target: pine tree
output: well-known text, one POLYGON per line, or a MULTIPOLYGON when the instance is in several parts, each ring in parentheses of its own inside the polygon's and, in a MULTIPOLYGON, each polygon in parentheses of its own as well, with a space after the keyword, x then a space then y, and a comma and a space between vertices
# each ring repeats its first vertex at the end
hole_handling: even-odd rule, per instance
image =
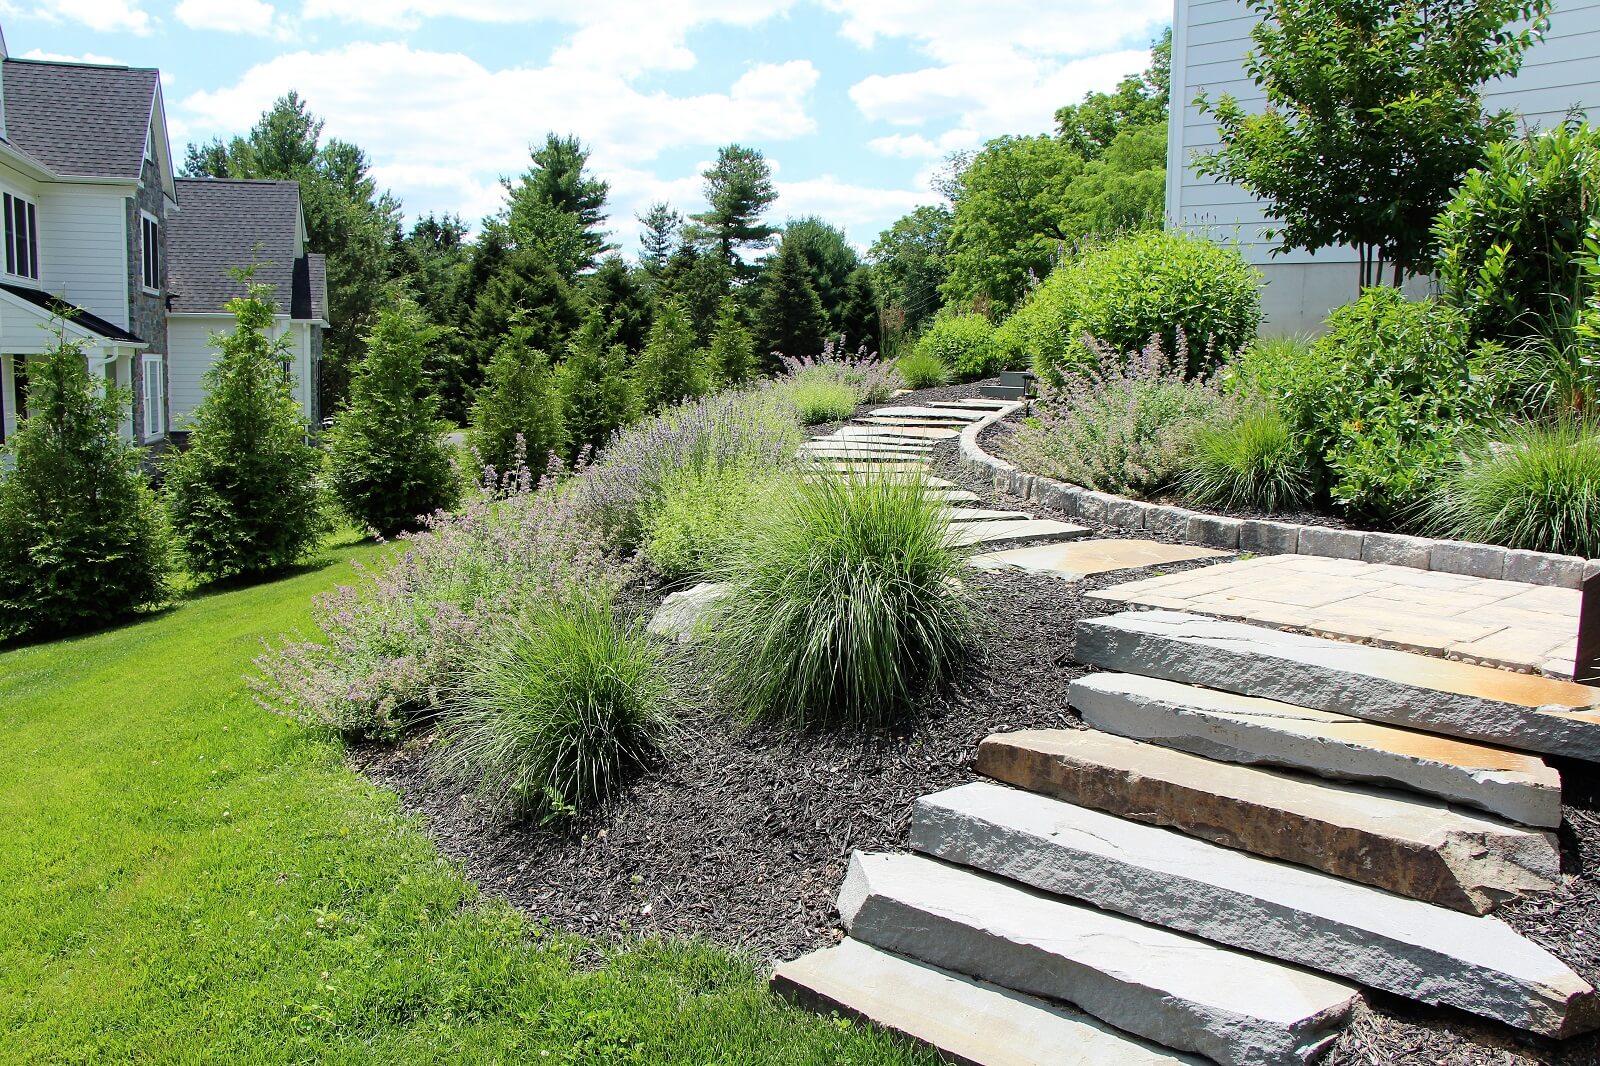
POLYGON ((741 384, 754 373, 757 363, 754 339, 744 324, 737 300, 732 295, 724 298, 720 307, 715 330, 707 357, 708 372, 714 388, 741 384))
POLYGON ((675 303, 669 303, 660 309, 650 334, 650 338, 635 368, 635 388, 643 411, 651 412, 686 398, 699 395, 705 391, 704 370, 692 327, 683 309, 675 303))
POLYGON ((659 279, 666 269, 668 262, 680 244, 684 221, 683 216, 663 200, 652 204, 646 214, 635 216, 641 225, 639 265, 651 280, 659 279))
POLYGON ((478 295, 470 321, 471 340, 477 366, 482 372, 515 327, 523 330, 523 344, 548 352, 563 350, 572 331, 580 323, 579 304, 565 280, 535 252, 518 249, 507 253, 478 295))
POLYGON ((758 309, 756 332, 765 352, 795 358, 814 356, 821 352, 827 329, 826 317, 810 278, 804 253, 797 246, 784 246, 770 262, 758 309))
POLYGON ((575 336, 559 374, 567 441, 566 457, 573 462, 587 449, 593 451, 602 446, 616 430, 630 421, 633 407, 632 390, 626 376, 626 350, 620 345, 606 346, 607 326, 599 311, 593 311, 575 336))
POLYGON ((453 505, 457 497, 456 479, 438 419, 438 405, 423 375, 428 351, 438 343, 442 329, 431 325, 413 300, 403 298, 381 312, 367 343, 369 352, 352 379, 349 405, 340 412, 326 438, 333 492, 343 512, 359 526, 369 527, 386 536, 415 527, 419 517, 453 505))
POLYGON ((90 378, 83 346, 66 340, 64 328, 58 327, 57 341, 43 359, 30 364, 29 416, 23 419, 0 460, 0 640, 27 633, 39 636, 69 632, 112 621, 166 600, 171 569, 170 537, 165 519, 141 472, 138 449, 121 439, 118 428, 132 397, 116 390, 100 392, 90 378))
POLYGON ((585 174, 589 151, 576 136, 562 136, 548 132, 543 146, 530 150, 531 165, 516 183, 505 181, 508 194, 507 217, 511 231, 521 245, 551 241, 552 213, 570 218, 576 245, 572 258, 573 273, 591 267, 599 256, 610 250, 603 227, 609 183, 585 174))
POLYGON ((763 220, 764 211, 778 198, 772 182, 770 167, 760 151, 731 144, 720 148, 717 159, 703 174, 708 211, 691 216, 695 224, 689 236, 706 245, 737 276, 750 277, 756 270, 742 260, 741 251, 766 248, 777 229, 763 220))
POLYGON ((519 461, 525 462, 536 476, 541 475, 551 453, 561 454, 565 438, 560 392, 548 354, 533 345, 533 336, 527 328, 516 325, 501 342, 488 365, 486 379, 474 405, 472 442, 482 462, 501 474, 515 469, 519 461))
POLYGON ((268 338, 275 311, 269 286, 250 282, 251 270, 235 272, 248 286, 247 295, 226 304, 236 321, 234 332, 211 336, 220 357, 205 377, 205 398, 192 415, 188 450, 172 454, 165 464, 167 505, 190 570, 202 579, 266 575, 295 564, 318 546, 328 527, 319 480, 321 457, 308 441, 302 414, 290 391, 288 341, 268 338))

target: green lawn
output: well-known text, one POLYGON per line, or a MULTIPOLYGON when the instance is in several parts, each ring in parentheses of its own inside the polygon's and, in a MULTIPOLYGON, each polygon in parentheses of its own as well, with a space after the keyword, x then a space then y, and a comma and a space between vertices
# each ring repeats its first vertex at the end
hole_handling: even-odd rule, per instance
POLYGON ((486 903, 387 794, 343 766, 339 745, 255 707, 242 681, 262 637, 309 626, 309 599, 339 581, 350 558, 375 559, 385 548, 342 545, 318 567, 270 585, 195 597, 159 617, 100 634, 0 654, 0 1027, 3 1062, 336 1063, 340 1062, 593 1063, 902 1063, 930 1061, 875 1033, 799 1013, 771 1001, 752 965, 706 946, 646 944, 613 954, 600 968, 571 961, 581 946, 498 904, 486 903))

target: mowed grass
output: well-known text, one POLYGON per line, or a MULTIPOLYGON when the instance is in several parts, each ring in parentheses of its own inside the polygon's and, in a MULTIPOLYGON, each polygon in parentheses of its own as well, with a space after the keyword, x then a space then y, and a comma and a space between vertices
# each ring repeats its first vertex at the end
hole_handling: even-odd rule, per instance
POLYGON ((344 766, 339 744, 256 708, 242 680, 263 637, 309 627, 310 597, 342 580, 352 558, 374 561, 386 548, 345 543, 319 565, 270 585, 195 597, 159 617, 83 638, 0 653, 0 1030, 6 1063, 576 1063, 917 1063, 933 1061, 875 1032, 791 1010, 769 998, 753 964, 705 944, 651 943, 593 953, 501 904, 485 901, 387 794, 344 766))

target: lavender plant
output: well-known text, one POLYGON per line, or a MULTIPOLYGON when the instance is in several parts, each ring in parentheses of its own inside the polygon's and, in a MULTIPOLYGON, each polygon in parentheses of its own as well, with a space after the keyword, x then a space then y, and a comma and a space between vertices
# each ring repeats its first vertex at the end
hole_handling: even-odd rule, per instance
POLYGON ((846 418, 860 404, 885 402, 902 383, 898 370, 892 362, 881 359, 862 344, 853 355, 848 353, 843 336, 826 341, 821 355, 813 357, 779 356, 783 370, 774 387, 799 408, 808 395, 822 396, 826 390, 840 396, 847 389, 854 401, 850 407, 832 418, 807 418, 807 411, 801 407, 801 420, 807 424, 846 418))

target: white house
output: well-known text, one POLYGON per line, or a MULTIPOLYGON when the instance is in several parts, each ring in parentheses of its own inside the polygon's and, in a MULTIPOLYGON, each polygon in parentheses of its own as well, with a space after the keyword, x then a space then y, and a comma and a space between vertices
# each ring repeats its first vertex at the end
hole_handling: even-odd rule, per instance
POLYGON ((158 70, 13 59, 0 36, 0 192, 4 245, 0 274, 0 441, 9 436, 27 410, 29 361, 53 346, 58 329, 84 344, 92 374, 133 393, 123 433, 142 444, 164 445, 198 402, 201 378, 216 358, 207 336, 226 323, 224 303, 242 290, 229 268, 258 263, 258 279, 273 285, 279 310, 277 332, 287 336, 296 394, 312 420, 327 301, 323 257, 308 253, 298 187, 294 182, 184 180, 175 177, 158 70))
MULTIPOLYGON (((1246 105, 1262 103, 1263 93, 1245 77, 1244 63, 1256 17, 1242 0, 1175 0, 1172 69, 1172 118, 1169 131, 1166 203, 1171 224, 1239 246, 1246 259, 1261 270, 1267 283, 1262 298, 1269 332, 1315 332, 1329 310, 1356 296, 1358 256, 1353 248, 1326 249, 1313 255, 1298 251, 1273 256, 1274 243, 1262 234, 1272 224, 1260 202, 1239 187, 1197 175, 1193 157, 1218 147, 1215 124, 1199 113, 1194 101, 1202 90, 1213 99, 1229 93, 1246 105)), ((1512 109, 1533 125, 1557 124, 1572 110, 1587 112, 1600 107, 1600 0, 1554 0, 1550 30, 1526 55, 1518 76, 1490 84, 1485 96, 1488 107, 1512 109)))

